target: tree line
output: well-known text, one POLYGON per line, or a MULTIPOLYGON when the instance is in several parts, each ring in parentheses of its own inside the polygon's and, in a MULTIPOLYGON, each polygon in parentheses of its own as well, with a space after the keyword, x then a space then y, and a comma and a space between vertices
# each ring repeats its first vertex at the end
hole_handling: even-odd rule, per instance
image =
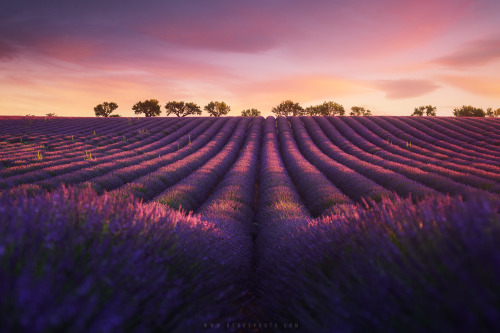
MULTIPOLYGON (((289 100, 285 100, 270 110, 277 116, 328 116, 345 115, 345 109, 341 104, 331 101, 326 101, 320 104, 304 108, 298 103, 289 100)), ((191 102, 177 101, 169 101, 164 105, 165 111, 167 116, 172 115, 179 117, 185 117, 191 115, 201 115, 203 110, 196 104, 191 102)), ((500 108, 495 110, 488 108, 485 112, 483 109, 465 105, 453 110, 453 115, 457 117, 500 117, 500 108)), ((159 101, 155 99, 144 100, 137 102, 132 108, 135 114, 143 114, 147 117, 159 117, 162 111, 159 101)), ((226 115, 231 111, 230 106, 224 102, 212 101, 202 108, 211 116, 218 117, 226 115)), ((114 102, 104 102, 94 107, 94 112, 97 117, 121 117, 116 114, 112 114, 119 106, 114 102)), ((437 107, 430 105, 416 107, 410 116, 436 116, 437 107)), ((363 107, 353 106, 349 114, 351 116, 368 116, 372 115, 371 111, 363 107)), ((241 111, 241 116, 250 117, 256 117, 261 116, 261 112, 254 108, 241 111)))
MULTIPOLYGON (((453 109, 453 115, 456 117, 500 117, 500 108, 495 110, 491 107, 486 109, 486 112, 481 108, 474 107, 470 105, 463 105, 462 107, 453 109)), ((431 105, 422 106, 415 108, 411 116, 436 116, 436 112, 437 108, 431 105)))
MULTIPOLYGON (((277 116, 296 116, 307 115, 311 116, 320 115, 326 116, 345 115, 345 110, 343 106, 333 101, 325 102, 321 104, 304 108, 291 100, 287 100, 272 108, 272 112, 277 116)), ((201 115, 203 110, 196 104, 191 102, 177 101, 170 101, 164 106, 167 116, 172 115, 179 117, 185 117, 191 115, 201 115)), ((135 114, 143 114, 147 117, 156 117, 161 115, 162 111, 159 101, 155 99, 150 99, 143 101, 137 102, 132 108, 135 114)), ((212 101, 202 108, 211 116, 216 117, 223 116, 228 114, 231 107, 224 102, 212 101)), ((119 117, 119 115, 111 115, 118 107, 117 103, 113 102, 104 102, 94 107, 94 112, 97 117, 119 117)), ((363 107, 353 106, 349 115, 356 116, 367 116, 372 115, 370 110, 363 107)), ((250 117, 256 117, 261 116, 261 112, 254 108, 241 111, 241 116, 250 117)))

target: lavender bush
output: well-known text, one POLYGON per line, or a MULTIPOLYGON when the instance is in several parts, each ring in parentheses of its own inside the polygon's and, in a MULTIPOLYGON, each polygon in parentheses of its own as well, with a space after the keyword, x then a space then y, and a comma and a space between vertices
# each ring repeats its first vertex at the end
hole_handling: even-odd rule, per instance
POLYGON ((230 319, 235 311, 233 301, 239 294, 238 282, 245 276, 240 266, 249 259, 240 257, 237 235, 224 232, 210 223, 203 222, 197 217, 166 209, 157 205, 144 205, 135 200, 99 195, 89 189, 81 190, 62 188, 50 194, 44 193, 31 198, 17 193, 13 195, 4 194, 0 201, 0 332, 52 332, 56 331, 79 332, 147 332, 154 331, 171 332, 202 331, 205 323, 222 318, 230 319))
POLYGON ((283 224, 275 242, 281 241, 281 247, 275 247, 275 254, 262 260, 276 263, 280 266, 270 271, 261 271, 262 284, 268 287, 261 299, 262 314, 269 314, 262 319, 283 322, 298 322, 305 332, 497 332, 500 328, 500 286, 500 200, 475 198, 464 202, 461 198, 439 197, 428 197, 416 205, 409 199, 385 200, 366 209, 362 207, 347 209, 341 214, 310 221, 307 225, 290 227, 283 224))

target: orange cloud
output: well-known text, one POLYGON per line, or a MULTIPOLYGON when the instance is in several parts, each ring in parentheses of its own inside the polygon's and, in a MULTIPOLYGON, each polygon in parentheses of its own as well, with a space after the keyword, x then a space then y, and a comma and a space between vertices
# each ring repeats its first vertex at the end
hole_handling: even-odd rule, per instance
POLYGON ((500 78, 496 77, 476 76, 443 75, 439 77, 443 81, 450 85, 464 90, 474 94, 490 97, 496 97, 500 96, 500 78))

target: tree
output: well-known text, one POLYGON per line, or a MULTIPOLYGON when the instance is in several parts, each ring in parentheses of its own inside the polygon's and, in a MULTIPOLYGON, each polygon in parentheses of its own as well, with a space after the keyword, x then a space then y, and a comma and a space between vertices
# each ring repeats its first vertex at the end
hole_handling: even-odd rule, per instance
POLYGON ((493 108, 488 108, 486 112, 486 116, 491 117, 500 117, 500 108, 499 108, 495 110, 491 109, 493 108))
POLYGON ((304 114, 304 109, 298 104, 300 103, 295 103, 291 100, 287 100, 282 102, 277 106, 272 108, 272 112, 276 114, 278 116, 284 116, 286 117, 291 115, 292 116, 300 116, 304 114))
POLYGON ((436 112, 437 108, 431 105, 426 105, 428 106, 422 106, 415 108, 413 114, 410 115, 413 116, 424 116, 424 110, 426 116, 436 116, 436 112))
POLYGON ((94 109, 94 110, 96 117, 101 117, 99 116, 105 117, 109 117, 111 114, 118 106, 116 103, 112 102, 103 102, 102 104, 98 104, 94 109))
POLYGON ((364 108, 364 107, 353 106, 351 109, 350 115, 353 116, 370 116, 372 115, 370 110, 364 108))
POLYGON ((318 115, 323 116, 327 116, 344 115, 345 113, 344 107, 336 102, 330 101, 326 102, 326 101, 319 105, 313 106, 311 106, 306 108, 304 114, 306 114, 312 116, 318 115))
POLYGON ((118 114, 113 114, 115 115, 111 115, 108 117, 122 117, 118 114))
POLYGON ((229 106, 224 102, 212 101, 203 108, 208 112, 210 116, 219 117, 223 115, 226 115, 230 110, 230 106, 229 106))
POLYGON ((161 113, 160 104, 159 106, 159 101, 155 99, 149 99, 151 100, 146 100, 143 102, 141 101, 136 103, 132 108, 133 109, 135 114, 139 114, 144 113, 146 117, 155 117, 160 115, 161 113))
POLYGON ((261 112, 258 110, 254 108, 250 109, 249 109, 241 111, 241 116, 246 117, 257 117, 261 116, 261 112))
POLYGON ((199 106, 194 103, 186 103, 182 101, 178 102, 174 101, 170 102, 168 102, 165 106, 166 111, 167 115, 174 114, 178 117, 186 117, 186 116, 194 114, 201 115, 202 112, 199 106))
POLYGON ((484 117, 487 115, 486 114, 483 109, 479 108, 476 108, 472 106, 465 106, 465 105, 460 108, 455 108, 453 111, 453 115, 457 117, 484 117))
POLYGON ((56 114, 54 113, 47 113, 46 116, 49 117, 56 117, 56 114))

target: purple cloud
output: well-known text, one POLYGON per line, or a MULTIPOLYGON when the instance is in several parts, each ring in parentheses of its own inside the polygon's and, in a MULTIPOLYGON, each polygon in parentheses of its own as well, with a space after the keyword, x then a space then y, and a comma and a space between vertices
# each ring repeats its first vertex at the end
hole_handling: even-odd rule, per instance
POLYGON ((494 61, 500 59, 500 37, 495 37, 497 38, 484 39, 472 41, 466 44, 460 49, 446 56, 435 59, 434 62, 448 67, 457 68, 468 67, 481 66, 494 61))

